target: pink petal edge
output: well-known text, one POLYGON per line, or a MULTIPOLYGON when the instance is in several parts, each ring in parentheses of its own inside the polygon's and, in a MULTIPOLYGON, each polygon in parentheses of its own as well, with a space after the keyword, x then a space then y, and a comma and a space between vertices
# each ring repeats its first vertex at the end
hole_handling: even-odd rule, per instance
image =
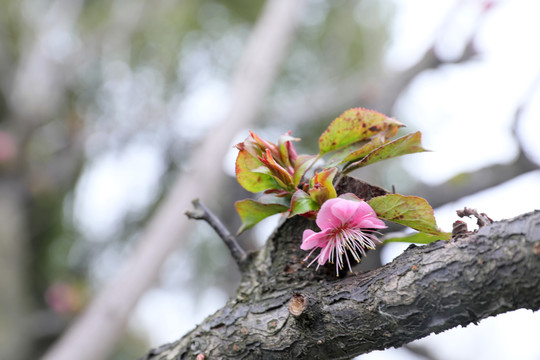
POLYGON ((327 232, 323 231, 317 233, 312 230, 308 229, 304 231, 302 243, 300 247, 303 250, 307 250, 311 249, 315 247, 323 247, 327 244, 328 240, 327 232))
POLYGON ((323 203, 317 215, 316 223, 322 231, 323 230, 331 228, 336 228, 342 224, 341 220, 335 216, 332 210, 336 203, 344 199, 334 198, 328 200, 323 203))

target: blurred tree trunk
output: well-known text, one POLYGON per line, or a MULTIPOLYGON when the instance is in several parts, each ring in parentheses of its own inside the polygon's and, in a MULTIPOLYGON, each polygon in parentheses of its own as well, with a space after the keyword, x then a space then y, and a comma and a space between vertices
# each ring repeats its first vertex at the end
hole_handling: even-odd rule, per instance
POLYGON ((79 174, 83 158, 80 119, 71 111, 65 109, 66 95, 69 89, 71 67, 51 57, 43 44, 53 31, 72 32, 81 10, 82 1, 58 0, 44 11, 39 21, 32 21, 31 17, 25 17, 21 8, 15 5, 5 6, 6 13, 14 23, 3 22, 0 27, 0 121, 0 217, 2 221, 0 228, 0 307, 0 359, 35 359, 59 333, 62 322, 57 314, 49 310, 45 303, 45 293, 49 283, 48 273, 50 262, 49 247, 57 239, 64 228, 63 204, 66 196, 71 191, 79 174), (13 24, 20 25, 20 31, 13 32, 13 24))
POLYGON ((24 203, 21 193, 21 186, 8 179, 0 179, 0 217, 1 221, 0 232, 0 289, 4 289, 0 293, 0 321, 0 359, 26 359, 32 351, 28 344, 32 342, 29 323, 29 315, 32 309, 30 301, 30 278, 28 270, 29 261, 28 254, 30 254, 24 203))
POLYGON ((176 250, 183 235, 189 231, 189 225, 184 217, 179 217, 188 206, 195 193, 202 198, 210 198, 216 195, 223 174, 221 163, 224 154, 231 145, 232 139, 237 132, 255 119, 263 101, 273 83, 299 22, 303 0, 271 0, 266 2, 252 34, 246 46, 231 85, 231 109, 218 128, 211 132, 192 157, 187 174, 182 174, 177 178, 168 194, 146 226, 134 250, 118 272, 100 292, 71 327, 48 352, 43 359, 49 360, 74 359, 104 359, 109 355, 122 332, 131 311, 145 291, 154 283, 165 260, 172 251, 176 250))
MULTIPOLYGON (((201 358, 214 359, 346 359, 375 350, 401 346, 411 341, 461 325, 475 323, 484 318, 520 308, 536 310, 540 308, 540 210, 483 227, 479 232, 458 240, 440 241, 421 247, 412 246, 391 263, 375 270, 341 279, 335 277, 335 265, 326 266, 317 271, 301 263, 305 253, 298 248, 303 229, 315 227, 313 222, 297 217, 287 220, 269 240, 265 248, 252 254, 250 265, 243 270, 243 278, 236 295, 221 309, 179 340, 150 351, 144 360, 187 359, 201 358)), ((365 183, 343 190, 354 191, 359 197, 369 199, 372 187, 365 183)))

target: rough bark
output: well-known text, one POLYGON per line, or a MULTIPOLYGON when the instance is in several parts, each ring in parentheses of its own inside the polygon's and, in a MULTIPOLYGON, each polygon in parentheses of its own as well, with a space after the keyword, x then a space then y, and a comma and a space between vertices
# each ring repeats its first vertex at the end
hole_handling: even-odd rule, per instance
MULTIPOLYGON (((337 278, 332 267, 318 269, 308 268, 301 262, 306 253, 298 249, 303 229, 314 227, 314 223, 300 217, 290 219, 283 223, 269 240, 264 248, 251 255, 251 264, 243 269, 243 278, 236 294, 225 306, 179 340, 150 351, 143 359, 193 359, 198 355, 205 359, 348 359, 363 353, 402 345, 419 338, 515 309, 526 308, 536 310, 540 308, 540 210, 484 227, 471 236, 454 241, 439 241, 423 247, 412 246, 391 263, 369 272, 337 278)), ((356 194, 364 198, 380 194, 384 190, 348 180, 341 191, 354 185, 356 194)))

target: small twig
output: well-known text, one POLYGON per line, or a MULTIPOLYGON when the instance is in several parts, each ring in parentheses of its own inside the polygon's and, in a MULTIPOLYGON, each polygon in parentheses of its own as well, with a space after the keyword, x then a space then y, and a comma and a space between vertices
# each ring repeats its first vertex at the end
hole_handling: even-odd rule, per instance
POLYGON ((322 158, 322 155, 319 153, 314 161, 304 170, 304 174, 306 174, 315 164, 316 163, 322 158))
POLYGON ((464 207, 464 209, 462 210, 457 210, 456 212, 459 217, 468 217, 472 216, 476 217, 479 228, 490 224, 494 221, 490 218, 484 213, 480 213, 475 209, 464 207))
POLYGON ((195 210, 185 212, 186 216, 191 219, 206 221, 216 232, 222 239, 230 250, 231 254, 237 263, 239 265, 243 264, 247 258, 247 254, 238 243, 237 239, 232 235, 218 217, 214 214, 205 206, 203 202, 198 199, 192 200, 195 210))
MULTIPOLYGON (((477 220, 477 224, 479 229, 482 227, 493 223, 492 219, 484 213, 480 213, 475 209, 464 207, 463 210, 457 210, 456 212, 459 217, 469 217, 474 216, 477 220)), ((466 223, 462 221, 458 220, 453 223, 452 237, 454 240, 470 236, 478 230, 473 231, 469 231, 466 223)))

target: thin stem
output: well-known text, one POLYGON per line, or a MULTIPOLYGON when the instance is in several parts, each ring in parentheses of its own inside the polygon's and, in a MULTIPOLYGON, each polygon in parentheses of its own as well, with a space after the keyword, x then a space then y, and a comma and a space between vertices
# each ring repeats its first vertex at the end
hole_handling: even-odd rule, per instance
POLYGON ((243 264, 247 259, 247 255, 246 253, 239 244, 237 240, 228 230, 218 217, 214 214, 205 206, 203 202, 198 199, 192 200, 195 210, 191 211, 186 211, 186 215, 191 219, 206 221, 216 232, 223 240, 230 251, 232 256, 239 266, 243 264))
POLYGON ((459 217, 469 217, 474 216, 477 220, 477 224, 479 228, 490 224, 494 221, 488 216, 484 213, 480 213, 475 209, 464 207, 464 209, 462 210, 457 210, 456 212, 459 217))
POLYGON ((304 172, 305 175, 313 166, 316 162, 322 158, 322 155, 319 153, 312 163, 308 166, 304 172))
POLYGON ((337 187, 343 178, 344 178, 345 174, 342 172, 338 172, 338 174, 334 181, 334 187, 337 187))

